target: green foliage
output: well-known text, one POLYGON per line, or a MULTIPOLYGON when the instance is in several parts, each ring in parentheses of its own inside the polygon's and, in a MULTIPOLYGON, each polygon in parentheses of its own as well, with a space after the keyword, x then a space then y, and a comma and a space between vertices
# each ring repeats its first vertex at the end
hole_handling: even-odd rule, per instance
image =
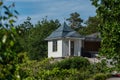
POLYGON ((100 30, 102 39, 101 48, 101 53, 102 55, 108 57, 106 58, 110 58, 118 62, 115 65, 119 67, 118 65, 120 64, 120 41, 119 43, 120 39, 120 17, 119 19, 120 13, 120 1, 118 0, 91 0, 93 4, 97 9, 96 12, 97 10, 97 15, 101 21, 103 23, 101 24, 100 25, 100 30))
POLYGON ((0 13, 3 13, 2 17, 0 14, 0 80, 7 80, 5 79, 11 80, 15 80, 19 79, 19 75, 18 70, 19 68, 17 58, 17 54, 15 50, 14 51, 16 41, 15 34, 16 36, 16 31, 13 25, 15 21, 16 15, 19 14, 15 12, 17 12, 15 9, 13 13, 9 10, 15 6, 13 6, 14 2, 13 4, 9 6, 5 6, 4 3, 5 2, 0 1, 0 6, 2 10, 3 8, 3 12, 1 9, 0 13))
MULTIPOLYGON (((67 80, 65 79, 72 80, 80 80, 80 79, 84 80, 91 76, 89 71, 87 71, 87 67, 85 70, 82 70, 84 68, 80 67, 79 69, 81 69, 81 70, 77 70, 77 68, 61 69, 63 68, 59 69, 61 68, 54 66, 55 67, 51 66, 53 67, 50 66, 55 64, 50 62, 54 60, 52 59, 46 59, 44 60, 39 62, 37 61, 29 61, 22 64, 21 64, 19 72, 20 74, 20 79, 25 80, 32 79, 30 80, 34 79, 36 80, 40 79, 45 80, 52 80, 50 79, 54 80, 58 79, 56 80, 67 80)), ((65 60, 67 60, 66 58, 65 60)), ((76 60, 78 60, 77 58, 76 60)), ((62 62, 61 60, 60 62, 62 62)))
POLYGON ((18 53, 17 58, 18 56, 17 61, 18 59, 18 63, 22 64, 23 63, 27 63, 28 60, 29 62, 29 57, 27 56, 27 52, 22 52, 24 53, 20 52, 22 53, 18 53))
POLYGON ((12 8, 16 6, 15 5, 13 2, 12 4, 8 6, 4 5, 4 1, 0 1, 0 10, 1 8, 0 13, 0 28, 9 28, 11 25, 13 27, 15 22, 17 18, 17 16, 19 13, 15 10, 12 8), (12 10, 14 11, 11 11, 12 10), (4 15, 1 15, 2 14, 4 15), (2 23, 2 21, 3 21, 3 22, 2 23))
MULTIPOLYGON (((100 68, 96 68, 96 72, 94 75, 94 73, 93 69, 94 70, 91 66, 91 65, 86 58, 80 57, 74 57, 69 59, 65 59, 57 62, 52 59, 53 58, 49 59, 45 59, 41 61, 29 60, 27 57, 22 59, 26 59, 22 61, 24 62, 20 64, 19 72, 20 78, 22 80, 40 80, 38 79, 45 80, 91 80, 89 79, 94 80, 92 79, 100 76, 94 76, 95 74, 101 73, 101 74, 106 72, 102 72, 98 69, 100 68), (70 66, 66 66, 68 63, 69 65, 70 66), (77 66, 72 66, 74 65, 79 65, 77 66), (61 64, 62 66, 62 67, 60 66, 61 64), (66 63, 66 65, 64 64, 66 63)), ((23 55, 24 55, 24 58, 26 53, 20 53, 19 58, 20 60, 23 55)), ((99 66, 101 66, 100 63, 99 66)), ((107 74, 103 75, 106 76, 106 75, 107 74)), ((108 78, 107 76, 106 78, 108 78)))
POLYGON ((73 28, 78 28, 82 26, 81 23, 84 21, 80 18, 80 14, 76 12, 70 14, 70 18, 66 19, 66 20, 70 22, 70 26, 73 28))
MULTIPOLYGON (((16 5, 13 3, 13 4, 9 6, 5 6, 3 2, 1 0, 0 3, 0 7, 4 10, 0 12, 0 13, 4 14, 1 16, 0 14, 0 80, 45 80, 86 80, 92 78, 94 74, 92 73, 94 72, 93 69, 94 65, 91 65, 88 60, 82 57, 74 57, 62 60, 62 61, 54 63, 53 59, 45 59, 43 58, 47 57, 47 42, 44 41, 45 38, 53 31, 60 26, 60 24, 58 20, 52 20, 48 21, 47 19, 43 19, 43 20, 38 22, 35 26, 30 22, 31 18, 29 16, 27 19, 24 23, 16 27, 14 27, 14 24, 16 20, 18 14, 20 14, 15 10, 10 8, 12 8, 16 5), (29 60, 32 59, 34 60, 29 60), (38 61, 41 60, 43 61, 38 61)), ((74 26, 80 26, 82 19, 79 18, 80 15, 77 13, 73 13, 71 19, 68 20, 72 22, 72 18, 76 21, 74 26)), ((98 63, 100 64, 95 64, 96 68, 96 73, 105 73, 107 68, 102 64, 98 63)), ((91 25, 92 21, 91 23, 88 23, 91 25)), ((102 76, 100 75, 101 76, 96 76, 98 77, 102 76)))
POLYGON ((55 63, 54 66, 59 68, 62 69, 68 69, 72 68, 77 69, 86 69, 90 64, 88 60, 82 57, 72 57, 74 58, 70 58, 63 60, 60 62, 55 63))
POLYGON ((96 16, 92 17, 89 17, 87 21, 85 21, 85 26, 81 27, 77 29, 76 29, 80 34, 84 35, 88 35, 94 33, 99 32, 99 24, 101 23, 99 18, 96 16))
POLYGON ((97 73, 109 73, 110 68, 108 67, 107 67, 106 63, 102 61, 102 62, 91 64, 89 67, 89 71, 94 74, 97 73))
POLYGON ((29 31, 32 27, 33 29, 33 24, 31 22, 31 18, 30 17, 26 17, 28 18, 21 24, 17 26, 16 27, 17 33, 18 33, 20 37, 24 37, 29 34, 29 31))
POLYGON ((26 56, 27 60, 24 61, 27 61, 21 64, 20 65, 19 73, 20 75, 20 79, 24 80, 25 78, 25 80, 28 79, 38 79, 39 78, 40 80, 40 73, 48 69, 47 67, 49 67, 50 61, 53 59, 44 59, 44 60, 39 62, 35 60, 29 60, 26 56))
POLYGON ((95 80, 105 80, 111 77, 111 74, 106 73, 108 74, 104 73, 98 73, 94 75, 93 78, 95 80))
POLYGON ((57 28, 58 28, 59 24, 60 25, 58 20, 54 20, 56 21, 52 20, 48 21, 47 19, 42 19, 44 20, 40 21, 36 24, 34 25, 36 26, 32 26, 29 28, 25 28, 27 27, 23 25, 32 25, 30 22, 26 21, 22 24, 18 26, 18 33, 20 29, 21 33, 19 38, 18 36, 19 42, 20 42, 23 49, 25 50, 22 50, 27 52, 29 57, 31 58, 29 59, 36 60, 41 60, 45 58, 46 56, 47 58, 47 41, 46 43, 45 39, 50 33, 51 35, 51 32, 57 28))
POLYGON ((53 79, 54 80, 58 79, 56 80, 84 80, 88 78, 89 77, 89 73, 87 72, 82 72, 82 73, 75 69, 62 69, 62 70, 58 68, 54 68, 53 70, 44 71, 44 72, 39 75, 41 75, 41 79, 49 80, 53 79))
POLYGON ((105 80, 110 77, 109 74, 98 73, 94 76, 94 80, 105 80))

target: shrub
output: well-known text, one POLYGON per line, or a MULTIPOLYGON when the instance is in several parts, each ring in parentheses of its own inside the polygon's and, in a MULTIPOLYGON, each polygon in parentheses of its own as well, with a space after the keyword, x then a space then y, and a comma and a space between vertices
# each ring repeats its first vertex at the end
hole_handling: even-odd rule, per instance
POLYGON ((46 80, 85 80, 89 78, 88 74, 89 76, 89 72, 85 71, 86 72, 80 72, 79 70, 75 69, 65 69, 53 68, 55 69, 49 70, 40 71, 39 76, 38 80, 39 79, 46 80))
MULTIPOLYGON (((45 70, 46 72, 45 68, 46 70, 49 66, 50 62, 51 59, 44 59, 43 61, 29 60, 24 63, 20 64, 20 68, 19 73, 22 80, 24 79, 28 79, 28 80, 30 79, 35 80, 32 78, 38 79, 40 75, 39 74, 40 72, 45 70)), ((23 59, 23 61, 24 61, 24 60, 23 59)))
POLYGON ((107 65, 102 62, 98 62, 100 63, 95 63, 90 65, 89 68, 88 68, 91 73, 109 73, 110 72, 110 68, 106 66, 107 65))
POLYGON ((55 65, 52 67, 57 67, 61 69, 72 69, 70 68, 79 69, 86 69, 90 64, 90 62, 86 59, 82 57, 74 57, 66 59, 65 59, 59 62, 57 62, 51 65, 55 65))
POLYGON ((94 80, 105 80, 109 77, 107 75, 102 73, 99 73, 94 76, 94 80))

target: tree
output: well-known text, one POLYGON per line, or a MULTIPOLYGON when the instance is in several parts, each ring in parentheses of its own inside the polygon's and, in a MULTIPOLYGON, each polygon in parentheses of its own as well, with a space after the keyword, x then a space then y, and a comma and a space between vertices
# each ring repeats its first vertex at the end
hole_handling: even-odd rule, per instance
POLYGON ((120 0, 91 0, 93 5, 97 8, 96 13, 97 11, 97 17, 99 17, 101 22, 103 23, 101 24, 100 25, 100 30, 102 39, 101 44, 101 52, 99 52, 103 54, 101 55, 108 57, 106 58, 110 58, 116 61, 117 61, 115 65, 119 67, 120 70, 120 64, 119 66, 120 62, 120 17, 119 19, 120 13, 120 0))
POLYGON ((30 17, 26 17, 28 18, 21 24, 16 26, 17 33, 22 37, 24 37, 25 34, 28 33, 31 28, 33 28, 33 24, 31 22, 31 18, 30 17))
POLYGON ((76 12, 70 14, 70 18, 66 19, 66 20, 70 22, 70 26, 73 28, 77 28, 83 26, 80 24, 84 21, 80 18, 80 14, 76 12))
POLYGON ((21 52, 25 52, 26 51, 27 52, 28 51, 27 46, 26 42, 27 44, 29 40, 28 40, 31 29, 33 29, 33 24, 31 22, 31 18, 30 17, 26 17, 28 18, 21 24, 17 26, 16 25, 16 30, 18 34, 18 36, 16 36, 17 40, 20 45, 19 44, 19 49, 21 49, 21 52))
MULTIPOLYGON (((19 40, 21 44, 21 46, 22 46, 24 50, 23 51, 27 52, 28 55, 31 60, 41 60, 47 57, 47 43, 44 39, 53 31, 60 26, 60 24, 58 20, 52 20, 48 21, 46 18, 41 21, 37 21, 39 22, 34 26, 27 30, 27 32, 26 32, 22 35, 21 36, 20 38, 19 36, 19 40)), ((19 25, 19 27, 23 27, 21 26, 26 25, 26 23, 21 24, 23 25, 19 25)), ((23 29, 23 31, 22 34, 24 31, 23 29)))
POLYGON ((2 1, 0 1, 0 10, 1 8, 0 13, 3 15, 0 15, 0 80, 7 80, 5 79, 12 80, 17 80, 19 77, 18 69, 17 54, 15 50, 14 49, 15 45, 14 45, 16 41, 15 37, 16 33, 14 26, 15 19, 18 17, 16 15, 19 13, 15 10, 13 10, 15 12, 11 12, 11 9, 13 9, 13 7, 15 7, 14 3, 8 6, 4 5, 4 2, 2 1))
POLYGON ((76 29, 80 34, 84 35, 88 35, 94 33, 99 32, 99 24, 101 23, 99 18, 96 16, 92 17, 89 17, 87 21, 85 23, 86 25, 82 27, 76 29))
POLYGON ((94 16, 95 17, 89 17, 87 21, 85 22, 87 29, 87 33, 90 34, 97 32, 99 32, 99 28, 100 20, 98 17, 94 16))

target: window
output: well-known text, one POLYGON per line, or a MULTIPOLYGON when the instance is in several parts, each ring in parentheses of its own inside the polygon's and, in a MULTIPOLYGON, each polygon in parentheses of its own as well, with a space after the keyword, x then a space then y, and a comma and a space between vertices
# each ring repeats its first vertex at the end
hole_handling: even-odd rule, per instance
POLYGON ((57 51, 57 41, 55 39, 53 42, 53 52, 57 51))

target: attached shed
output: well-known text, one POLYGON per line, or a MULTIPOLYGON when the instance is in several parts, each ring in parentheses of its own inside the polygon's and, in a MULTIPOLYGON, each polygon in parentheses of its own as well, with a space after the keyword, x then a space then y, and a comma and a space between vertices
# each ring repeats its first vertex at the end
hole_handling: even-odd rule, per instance
POLYGON ((101 43, 100 33, 94 33, 90 35, 88 35, 86 36, 83 42, 82 55, 82 56, 87 57, 94 57, 95 54, 98 54, 98 52, 100 49, 100 41, 101 43))

